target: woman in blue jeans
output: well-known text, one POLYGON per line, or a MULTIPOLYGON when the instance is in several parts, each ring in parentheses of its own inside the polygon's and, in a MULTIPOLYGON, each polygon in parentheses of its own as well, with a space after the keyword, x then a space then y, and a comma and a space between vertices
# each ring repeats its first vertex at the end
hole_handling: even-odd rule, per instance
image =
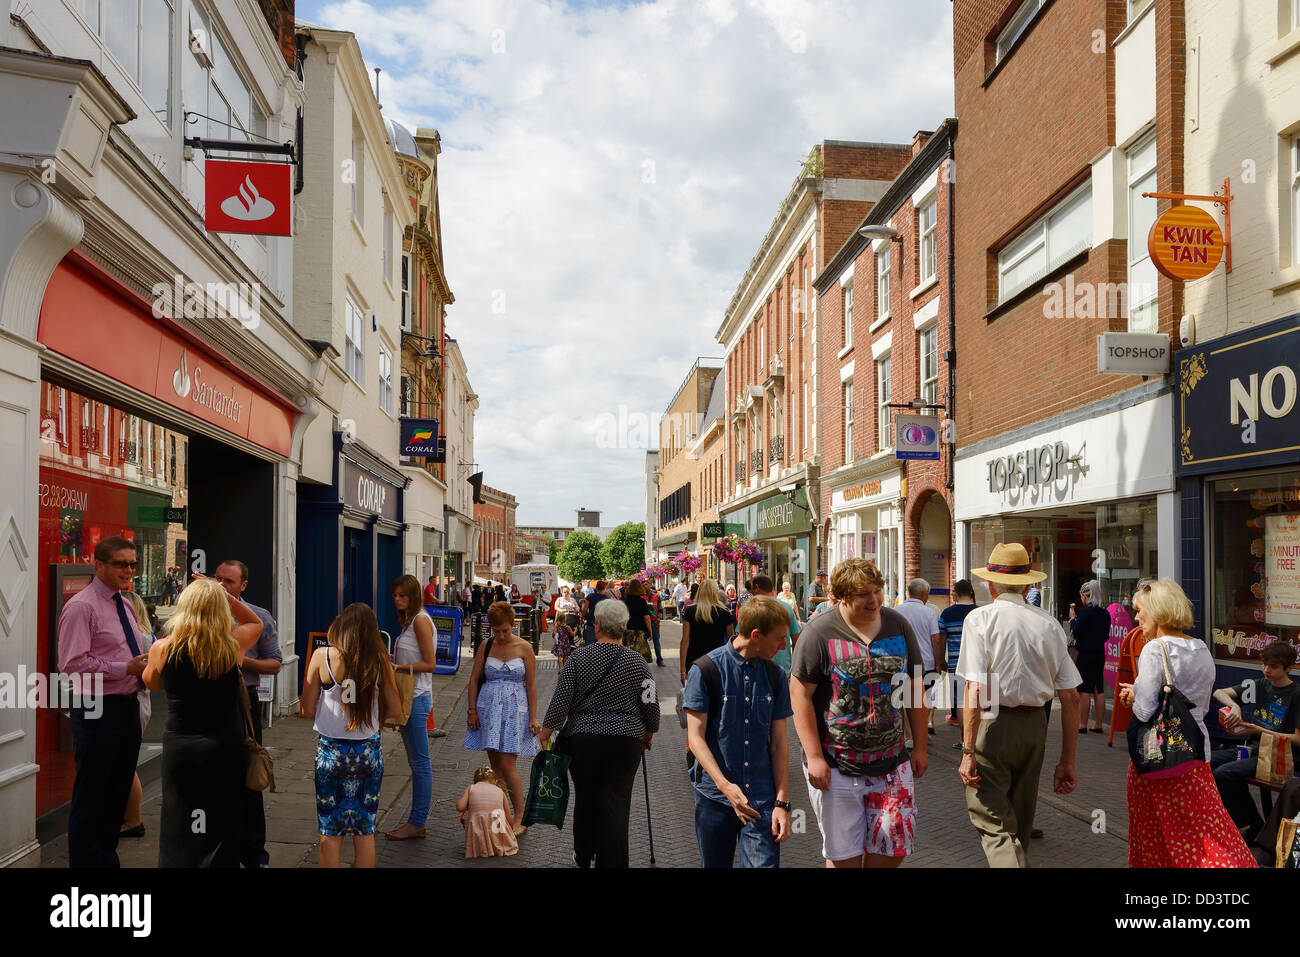
POLYGON ((426 836, 426 822, 432 794, 432 779, 427 724, 432 702, 432 675, 435 669, 435 646, 433 621, 421 604, 421 590, 419 582, 414 576, 404 575, 392 582, 391 591, 399 619, 404 629, 398 639, 394 655, 396 672, 408 672, 415 677, 414 695, 410 717, 402 730, 402 737, 412 774, 412 799, 408 820, 395 829, 385 833, 388 839, 395 840, 422 838, 426 836))

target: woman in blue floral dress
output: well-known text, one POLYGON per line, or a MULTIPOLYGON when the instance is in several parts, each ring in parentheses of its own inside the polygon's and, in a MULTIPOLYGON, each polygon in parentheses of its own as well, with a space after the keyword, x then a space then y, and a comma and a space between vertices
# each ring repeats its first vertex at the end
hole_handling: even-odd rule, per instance
POLYGON ((493 636, 478 648, 469 681, 468 731, 463 744, 467 750, 486 750, 491 767, 506 784, 513 809, 515 835, 523 834, 524 796, 521 778, 516 763, 518 755, 533 756, 537 750, 535 736, 541 728, 537 720, 536 659, 530 643, 513 634, 514 612, 508 603, 498 602, 490 606, 487 613, 493 636))

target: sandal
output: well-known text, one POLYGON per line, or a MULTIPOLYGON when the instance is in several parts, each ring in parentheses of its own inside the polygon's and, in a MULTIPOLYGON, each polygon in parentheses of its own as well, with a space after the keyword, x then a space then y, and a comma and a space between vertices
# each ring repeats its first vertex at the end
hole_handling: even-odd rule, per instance
POLYGON ((424 839, 427 835, 427 831, 424 827, 416 828, 406 822, 391 831, 385 832, 385 837, 390 840, 424 839), (400 834, 403 828, 409 829, 409 833, 404 834, 400 834))

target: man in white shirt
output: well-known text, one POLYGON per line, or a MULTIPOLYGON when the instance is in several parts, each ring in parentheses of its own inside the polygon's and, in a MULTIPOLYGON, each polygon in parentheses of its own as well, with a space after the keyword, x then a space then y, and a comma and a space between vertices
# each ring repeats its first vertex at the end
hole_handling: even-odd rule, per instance
POLYGON ((683 578, 675 587, 672 593, 672 601, 676 608, 679 622, 683 615, 685 602, 689 594, 689 589, 683 578))
POLYGON ((1028 552, 1018 543, 996 545, 985 567, 971 571, 988 582, 994 601, 971 612, 965 618, 957 672, 966 683, 963 719, 963 756, 958 772, 965 784, 969 818, 979 833, 990 867, 1025 867, 1045 746, 1047 716, 1043 707, 1056 693, 1061 699, 1063 718, 1062 756, 1054 772, 1054 791, 1068 794, 1076 788, 1075 757, 1081 676, 1067 654, 1067 637, 1061 625, 1047 612, 1027 604, 1023 595, 1028 585, 1044 580, 1046 574, 1031 569, 1028 552))
MULTIPOLYGON (((929 604, 931 586, 925 579, 917 578, 910 581, 907 586, 908 598, 894 609, 908 621, 919 646, 925 674, 934 673, 937 656, 943 655, 943 645, 937 614, 929 604)), ((929 734, 935 734, 932 700, 927 705, 929 734)))

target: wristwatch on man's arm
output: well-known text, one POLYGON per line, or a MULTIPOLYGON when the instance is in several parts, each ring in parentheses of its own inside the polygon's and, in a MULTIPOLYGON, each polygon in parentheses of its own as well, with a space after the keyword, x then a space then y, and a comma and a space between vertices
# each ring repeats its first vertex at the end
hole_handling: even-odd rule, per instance
POLYGON ((791 810, 791 803, 788 801, 775 800, 774 803, 774 808, 789 811, 791 810))

